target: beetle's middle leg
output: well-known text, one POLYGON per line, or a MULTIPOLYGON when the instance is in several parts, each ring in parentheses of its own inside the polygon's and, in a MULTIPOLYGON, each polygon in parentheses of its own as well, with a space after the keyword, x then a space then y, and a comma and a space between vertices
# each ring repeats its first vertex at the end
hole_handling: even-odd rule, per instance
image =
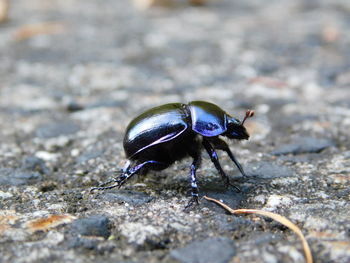
POLYGON ((197 148, 195 151, 191 152, 189 152, 190 155, 193 159, 193 161, 190 168, 191 170, 191 183, 192 193, 191 191, 192 196, 185 208, 186 209, 190 207, 194 204, 199 204, 198 197, 198 188, 196 174, 196 170, 197 170, 199 166, 201 161, 201 157, 200 153, 197 148))
POLYGON ((89 191, 111 189, 116 187, 120 187, 129 179, 134 175, 138 173, 144 168, 148 168, 154 166, 158 167, 162 167, 166 165, 165 164, 154 160, 151 160, 144 162, 135 166, 130 168, 130 165, 124 168, 122 174, 116 178, 101 184, 99 187, 94 187, 89 191), (114 182, 114 184, 110 186, 104 186, 106 185, 113 182, 114 182))
POLYGON ((209 155, 216 168, 219 172, 223 179, 226 186, 232 186, 238 190, 238 191, 242 191, 236 186, 231 184, 229 178, 220 165, 218 156, 214 148, 208 140, 204 139, 203 139, 202 143, 204 147, 209 155))

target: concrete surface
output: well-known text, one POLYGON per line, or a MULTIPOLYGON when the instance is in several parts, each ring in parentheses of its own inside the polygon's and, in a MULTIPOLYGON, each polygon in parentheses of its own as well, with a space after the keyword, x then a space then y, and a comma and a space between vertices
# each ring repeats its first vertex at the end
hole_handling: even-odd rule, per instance
POLYGON ((184 2, 175 8, 153 8, 140 11, 128 0, 50 0, 12 0, 8 18, 0 27, 0 262, 206 262, 210 261, 223 262, 304 262, 300 241, 292 232, 276 223, 254 216, 232 216, 213 204, 201 199, 200 206, 187 213, 183 209, 189 198, 189 158, 177 163, 166 170, 133 179, 121 189, 90 194, 88 189, 118 173, 125 160, 122 145, 123 132, 129 121, 145 109, 169 102, 186 102, 199 99, 213 102, 241 120, 247 108, 256 110, 255 117, 246 122, 252 138, 242 143, 230 142, 232 150, 247 172, 249 178, 243 178, 225 154, 220 153, 221 164, 242 192, 225 188, 218 173, 205 154, 198 175, 200 194, 221 199, 234 208, 257 208, 276 212, 289 218, 301 228, 309 242, 316 262, 350 263, 350 142, 349 138, 350 122, 350 2, 345 0, 213 1, 202 7, 187 6, 184 2))

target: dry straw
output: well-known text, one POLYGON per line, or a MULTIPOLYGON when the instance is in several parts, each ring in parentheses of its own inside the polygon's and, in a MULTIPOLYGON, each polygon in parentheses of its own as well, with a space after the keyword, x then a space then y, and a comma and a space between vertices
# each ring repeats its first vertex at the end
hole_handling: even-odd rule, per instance
POLYGON ((296 225, 286 218, 278 214, 262 210, 252 209, 239 209, 235 210, 231 208, 222 202, 218 200, 205 196, 203 197, 208 200, 216 203, 221 206, 228 211, 233 214, 255 214, 267 217, 272 219, 278 222, 287 227, 297 234, 301 240, 304 249, 304 253, 306 258, 306 262, 309 263, 313 263, 313 260, 310 248, 304 236, 301 231, 296 225))

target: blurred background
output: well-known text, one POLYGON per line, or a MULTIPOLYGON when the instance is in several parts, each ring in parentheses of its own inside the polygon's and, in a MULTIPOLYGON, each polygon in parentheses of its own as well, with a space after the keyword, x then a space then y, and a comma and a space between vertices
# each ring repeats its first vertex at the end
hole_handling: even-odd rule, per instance
MULTIPOLYGON (((230 143, 234 152, 248 172, 269 180, 275 178, 274 184, 260 181, 242 181, 243 194, 233 204, 243 204, 247 207, 268 205, 269 195, 288 195, 291 202, 281 206, 292 219, 304 223, 311 210, 324 222, 322 230, 316 218, 305 224, 319 262, 349 262, 348 229, 345 208, 349 199, 350 103, 350 0, 244 0, 0 0, 0 183, 13 197, 3 194, 1 208, 31 212, 48 206, 45 202, 61 200, 62 208, 46 208, 52 212, 68 212, 80 216, 92 207, 109 213, 111 209, 99 204, 95 208, 92 200, 59 199, 72 191, 82 192, 113 174, 124 162, 122 140, 125 128, 131 119, 146 109, 170 102, 188 102, 192 100, 205 100, 215 103, 240 120, 247 109, 255 109, 256 115, 245 124, 252 135, 249 141, 238 144, 230 143), (325 229, 332 231, 333 243, 320 234, 325 229), (331 202, 328 208, 317 206, 324 202, 331 202), (39 192, 47 195, 36 198, 39 192)), ((162 177, 163 183, 140 189, 145 192, 154 190, 153 195, 159 200, 164 186, 168 191, 164 198, 175 206, 174 196, 184 201, 186 197, 188 160, 163 173, 171 175, 169 180, 162 177), (178 177, 183 188, 181 193, 174 185, 178 177)), ((239 256, 242 262, 293 262, 293 254, 280 251, 274 256, 276 261, 269 261, 273 248, 268 255, 247 245, 246 253, 239 256)), ((203 163, 202 174, 218 176, 208 160, 203 163)), ((226 157, 222 156, 223 167, 231 174, 239 175, 226 157)), ((170 243, 175 247, 183 245, 181 237, 177 236, 179 242, 170 243)), ((187 230, 176 229, 190 240, 187 230)), ((11 252, 4 247, 2 252, 9 256, 11 252)), ((197 223, 190 226, 195 234, 197 223)))
MULTIPOLYGON (((39 125, 49 122, 69 123, 72 119, 93 136, 112 129, 120 138, 130 119, 144 110, 157 105, 172 102, 187 102, 193 100, 207 100, 217 104, 237 118, 242 118, 247 108, 255 109, 257 113, 254 121, 247 123, 249 131, 256 134, 251 139, 271 146, 277 136, 268 136, 272 129, 280 139, 288 141, 293 134, 319 135, 338 140, 348 146, 346 130, 349 126, 350 42, 349 25, 350 4, 346 1, 325 1, 321 0, 303 1, 272 1, 194 0, 121 0, 85 1, 1 0, 0 49, 0 101, 3 123, 12 122, 4 133, 25 137, 36 132, 39 125), (345 129, 329 130, 329 126, 337 126, 337 122, 346 125, 345 129)), ((67 125, 56 129, 76 129, 67 125)))
MULTIPOLYGON (((161 0, 80 1, 76 0, 54 1, 31 0, 27 1, 14 0, 9 2, 1 0, 0 53, 1 105, 8 108, 56 111, 63 105, 70 110, 89 107, 110 106, 121 110, 117 118, 124 118, 130 112, 139 112, 151 106, 175 101, 206 100, 225 105, 227 111, 236 115, 235 108, 256 108, 266 112, 285 111, 289 114, 304 111, 312 115, 326 110, 324 103, 348 106, 349 69, 349 4, 345 1, 271 1, 267 3, 258 0, 242 1, 209 0, 205 1, 161 0), (303 109, 298 108, 300 103, 308 106, 303 109)), ((108 118, 109 113, 96 114, 108 118)))

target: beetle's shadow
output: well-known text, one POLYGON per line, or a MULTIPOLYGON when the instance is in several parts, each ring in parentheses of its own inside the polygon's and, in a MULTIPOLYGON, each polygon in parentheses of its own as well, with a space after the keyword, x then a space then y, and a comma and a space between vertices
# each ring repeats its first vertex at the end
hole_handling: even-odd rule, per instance
POLYGON ((240 188, 239 192, 235 187, 231 186, 226 187, 222 181, 223 180, 209 181, 205 181, 205 183, 201 185, 200 190, 201 204, 210 209, 222 213, 229 213, 224 209, 211 202, 204 199, 203 196, 207 196, 222 201, 227 205, 233 209, 242 208, 242 204, 244 206, 246 201, 251 194, 251 193, 255 192, 260 188, 267 188, 269 180, 262 178, 253 174, 247 174, 247 177, 230 178, 230 183, 240 188))
POLYGON ((221 213, 228 213, 220 207, 215 204, 204 199, 203 196, 207 196, 215 199, 220 200, 229 206, 233 208, 237 208, 244 199, 244 195, 245 196, 243 192, 239 192, 235 189, 230 188, 232 187, 227 188, 223 186, 222 187, 217 189, 213 188, 202 188, 200 194, 201 199, 200 197, 201 206, 207 207, 211 210, 221 213))
MULTIPOLYGON (((201 207, 207 207, 211 210, 221 213, 226 213, 226 211, 211 202, 204 199, 203 196, 211 197, 219 200, 223 200, 226 204, 233 208, 239 207, 242 201, 246 199, 248 194, 253 190, 249 183, 248 187, 245 182, 249 178, 237 177, 230 177, 230 181, 233 186, 226 186, 220 175, 215 176, 208 178, 199 173, 198 180, 199 195, 201 207), (236 186, 241 190, 237 190, 234 186, 236 186)), ((163 181, 162 186, 159 193, 165 190, 174 190, 176 193, 189 198, 191 197, 191 188, 189 182, 189 177, 180 175, 165 177, 162 175, 158 174, 163 181)), ((154 175, 155 177, 158 175, 154 175)))
MULTIPOLYGON (((220 176, 220 175, 208 177, 204 176, 202 172, 198 174, 197 180, 198 178, 199 195, 201 206, 207 207, 212 210, 222 213, 226 213, 226 211, 211 202, 204 199, 203 196, 211 197, 220 200, 222 200, 233 209, 241 207, 242 204, 255 189, 266 184, 266 179, 261 178, 257 175, 249 172, 247 177, 240 176, 237 172, 237 176, 230 176, 230 181, 233 186, 225 186, 224 182, 220 176), (240 190, 239 192, 234 186, 237 186, 240 190)), ((157 193, 157 195, 162 196, 166 198, 174 195, 191 198, 191 190, 189 177, 188 174, 159 171, 153 171, 146 174, 144 173, 139 175, 131 181, 134 183, 128 184, 133 189, 132 185, 136 182, 140 182, 146 184, 148 188, 157 193)))

